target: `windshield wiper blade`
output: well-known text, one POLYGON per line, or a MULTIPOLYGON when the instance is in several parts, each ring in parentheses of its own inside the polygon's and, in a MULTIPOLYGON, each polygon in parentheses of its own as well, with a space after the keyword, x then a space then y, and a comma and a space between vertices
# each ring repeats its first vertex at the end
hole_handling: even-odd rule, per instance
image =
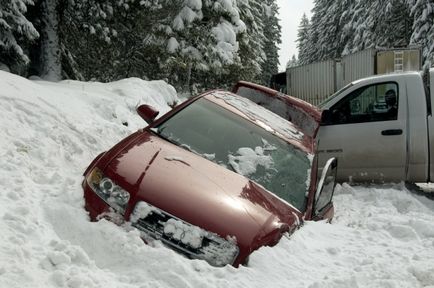
POLYGON ((156 129, 152 129, 153 132, 160 137, 165 140, 188 151, 193 152, 195 152, 187 145, 180 142, 161 133, 159 132, 162 132, 156 129))

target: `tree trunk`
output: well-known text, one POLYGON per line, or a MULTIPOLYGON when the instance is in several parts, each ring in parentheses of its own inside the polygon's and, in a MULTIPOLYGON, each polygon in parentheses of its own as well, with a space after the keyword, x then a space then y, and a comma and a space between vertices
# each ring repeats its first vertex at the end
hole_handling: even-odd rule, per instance
POLYGON ((59 2, 58 0, 43 0, 41 7, 42 14, 41 17, 41 48, 40 77, 49 81, 57 81, 61 80, 61 58, 58 30, 58 15, 57 10, 59 2))

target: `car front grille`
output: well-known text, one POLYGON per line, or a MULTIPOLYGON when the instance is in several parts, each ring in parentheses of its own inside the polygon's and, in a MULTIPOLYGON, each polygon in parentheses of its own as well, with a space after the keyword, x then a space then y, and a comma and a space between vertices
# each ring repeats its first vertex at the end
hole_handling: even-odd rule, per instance
POLYGON ((132 225, 145 234, 143 238, 150 237, 157 240, 161 240, 164 245, 191 259, 202 259, 214 266, 223 266, 227 264, 232 264, 238 254, 239 250, 235 238, 225 239, 214 233, 210 232, 186 222, 156 207, 144 202, 138 202, 134 211, 131 217, 132 225))

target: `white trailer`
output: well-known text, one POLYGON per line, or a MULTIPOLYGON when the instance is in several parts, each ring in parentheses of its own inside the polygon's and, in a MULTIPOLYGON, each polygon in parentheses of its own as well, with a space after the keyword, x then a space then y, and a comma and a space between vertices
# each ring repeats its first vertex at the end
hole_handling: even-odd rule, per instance
POLYGON ((348 55, 338 59, 319 62, 306 65, 288 68, 286 72, 287 80, 287 94, 301 99, 312 104, 317 105, 323 101, 328 97, 352 81, 369 76, 394 72, 413 71, 417 71, 421 70, 421 53, 420 49, 393 49, 385 50, 372 48, 348 55))

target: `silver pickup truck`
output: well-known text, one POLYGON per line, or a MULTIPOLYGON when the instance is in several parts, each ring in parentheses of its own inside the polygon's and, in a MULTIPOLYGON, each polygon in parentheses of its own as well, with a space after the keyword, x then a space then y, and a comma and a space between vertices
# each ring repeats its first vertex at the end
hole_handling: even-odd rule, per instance
POLYGON ((429 91, 434 91, 434 69, 430 69, 427 79, 431 84, 425 85, 422 73, 412 72, 375 76, 354 81, 333 95, 319 106, 323 110, 321 126, 318 133, 320 166, 326 159, 337 156, 339 164, 338 177, 340 181, 349 181, 362 182, 373 181, 377 182, 386 181, 429 182, 434 181, 434 129, 434 122, 432 112, 433 95, 429 91))
MULTIPOLYGON (((410 72, 375 76, 354 81, 327 99, 319 108, 323 110, 321 122, 317 136, 319 148, 319 167, 323 166, 329 158, 337 157, 339 165, 337 180, 341 182, 347 181, 352 182, 434 182, 434 121, 432 113, 432 103, 434 103, 434 69, 430 69, 427 78, 428 85, 424 84, 422 72, 410 72)), ((234 87, 234 92, 242 95, 284 117, 286 112, 280 109, 279 101, 288 96, 276 91, 261 96, 256 92, 249 91, 242 82, 234 87)), ((306 123, 301 118, 298 123, 306 123)))

